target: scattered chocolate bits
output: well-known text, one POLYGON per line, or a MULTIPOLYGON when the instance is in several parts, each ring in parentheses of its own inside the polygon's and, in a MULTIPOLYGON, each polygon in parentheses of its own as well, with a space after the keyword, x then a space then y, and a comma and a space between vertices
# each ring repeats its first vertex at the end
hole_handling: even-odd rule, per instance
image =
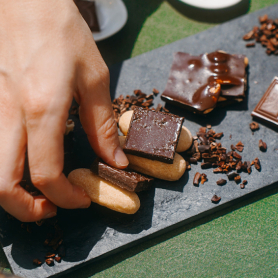
POLYGON ((240 152, 242 152, 244 148, 244 144, 240 141, 235 145, 235 149, 240 152))
POLYGON ((112 105, 115 119, 117 123, 118 123, 120 116, 125 112, 130 110, 134 110, 136 106, 154 110, 156 111, 160 111, 168 113, 169 111, 160 104, 158 104, 157 108, 149 108, 154 105, 153 104, 154 95, 155 96, 159 94, 158 90, 154 88, 151 94, 148 95, 144 93, 140 90, 139 89, 135 90, 134 89, 133 95, 126 95, 126 97, 125 98, 122 94, 117 98, 113 100, 112 105))
POLYGON ((251 130, 254 131, 259 130, 259 128, 260 128, 258 123, 254 122, 253 122, 249 124, 251 130))
MULTIPOLYGON (((259 43, 261 43, 262 46, 266 47, 266 51, 267 55, 272 55, 270 54, 278 55, 278 19, 273 20, 269 18, 267 14, 264 15, 258 18, 261 25, 260 27, 256 26, 253 27, 253 29, 243 36, 243 40, 247 41, 254 40, 259 43)), ((250 48, 255 46, 255 42, 251 42, 246 44, 246 47, 250 48)))
POLYGON ((60 263, 61 261, 61 257, 57 256, 54 258, 56 262, 60 263))
POLYGON ((261 140, 263 139, 260 139, 259 142, 259 149, 264 152, 267 150, 267 144, 266 143, 261 140))
POLYGON ((216 185, 221 185, 221 186, 226 184, 228 182, 224 179, 220 178, 216 183, 218 184, 216 185))
POLYGON ((214 197, 211 198, 211 202, 216 204, 220 202, 221 198, 222 197, 218 196, 216 194, 212 196, 214 197))

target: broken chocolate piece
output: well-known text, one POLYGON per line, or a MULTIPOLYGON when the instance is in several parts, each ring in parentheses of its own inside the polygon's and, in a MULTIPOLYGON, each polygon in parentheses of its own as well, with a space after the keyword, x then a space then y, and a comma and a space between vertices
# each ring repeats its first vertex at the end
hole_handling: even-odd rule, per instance
POLYGON ((153 178, 145 176, 134 171, 129 169, 118 169, 111 166, 110 166, 99 159, 96 159, 92 165, 90 170, 94 173, 98 174, 101 178, 105 179, 118 186, 129 191, 139 192, 141 191, 150 189, 153 183, 153 178))
POLYGON ((125 143, 123 149, 125 153, 132 154, 139 156, 172 164, 174 159, 175 152, 179 138, 184 118, 172 114, 161 112, 157 112, 140 108, 136 108, 133 113, 125 143))
POLYGON ((191 56, 190 54, 179 52, 174 54, 174 58, 166 88, 161 97, 165 101, 182 107, 197 113, 206 114, 210 112, 215 108, 218 101, 225 101, 229 100, 236 101, 241 101, 245 96, 245 88, 246 78, 244 56, 242 55, 233 55, 220 51, 215 51, 215 52, 198 56, 191 56), (220 91, 220 86, 221 84, 221 94, 220 91))
POLYGON ((227 172, 227 176, 229 180, 234 180, 234 178, 238 176, 238 173, 236 171, 232 171, 228 173, 227 172))
POLYGON ((275 77, 270 85, 257 105, 251 114, 254 117, 256 117, 266 122, 275 125, 277 128, 278 124, 278 105, 277 107, 278 100, 278 77, 275 77))
POLYGON ((261 166, 260 161, 258 158, 255 158, 253 162, 254 162, 255 167, 259 172, 261 170, 261 166))
POLYGON ((216 195, 217 194, 213 195, 212 199, 211 197, 211 202, 214 203, 218 203, 221 199, 221 197, 216 195))

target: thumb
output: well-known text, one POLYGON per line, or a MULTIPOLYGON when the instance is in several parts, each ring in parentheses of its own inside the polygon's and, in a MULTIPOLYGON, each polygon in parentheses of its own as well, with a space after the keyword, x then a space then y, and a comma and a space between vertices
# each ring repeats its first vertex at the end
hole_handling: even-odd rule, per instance
POLYGON ((120 146, 116 121, 115 122, 109 91, 109 72, 104 62, 98 64, 97 68, 87 68, 85 73, 84 67, 78 85, 79 94, 78 96, 80 107, 79 115, 83 127, 88 137, 88 139, 95 153, 110 165, 119 168, 125 168, 129 163, 127 158, 120 146))

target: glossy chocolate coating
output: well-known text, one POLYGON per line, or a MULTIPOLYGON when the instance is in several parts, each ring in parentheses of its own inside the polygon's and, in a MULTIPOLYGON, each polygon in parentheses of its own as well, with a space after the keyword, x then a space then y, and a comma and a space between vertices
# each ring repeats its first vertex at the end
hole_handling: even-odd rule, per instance
POLYGON ((210 112, 216 105, 218 100, 229 99, 242 99, 245 95, 245 88, 246 76, 244 59, 244 55, 232 55, 219 51, 207 54, 203 54, 199 56, 191 56, 190 54, 179 52, 175 53, 174 58, 166 88, 161 97, 164 101, 179 105, 194 112, 205 113, 210 112), (217 86, 215 84, 221 84, 221 92, 209 93, 209 88, 217 86))
POLYGON ((99 32, 100 30, 97 14, 96 9, 95 2, 93 1, 87 1, 79 0, 75 0, 75 2, 79 10, 79 11, 88 25, 92 32, 99 32))
POLYGON ((125 144, 123 149, 125 153, 132 154, 139 156, 172 164, 174 159, 175 152, 180 134, 184 118, 172 114, 154 111, 140 108, 136 108, 133 113, 125 144))
POLYGON ((102 178, 109 181, 114 184, 120 187, 129 191, 139 192, 141 191, 150 189, 153 183, 154 178, 143 176, 143 175, 133 171, 134 170, 126 169, 118 169, 111 166, 110 166, 102 161, 98 158, 94 162, 91 167, 92 172, 97 174, 102 178))
POLYGON ((275 125, 278 126, 278 77, 275 77, 265 93, 255 108, 252 112, 251 115, 267 122, 275 125))

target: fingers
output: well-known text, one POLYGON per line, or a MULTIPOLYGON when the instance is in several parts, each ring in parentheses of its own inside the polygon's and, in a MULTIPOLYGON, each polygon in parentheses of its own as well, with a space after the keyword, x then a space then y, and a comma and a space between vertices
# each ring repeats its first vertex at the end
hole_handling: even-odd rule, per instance
POLYGON ((28 151, 29 165, 32 183, 53 203, 60 207, 69 209, 78 208, 86 208, 90 206, 91 202, 90 198, 86 194, 83 189, 70 183, 62 172, 63 170, 64 151, 63 144, 64 130, 66 118, 61 115, 63 111, 60 114, 56 112, 55 116, 43 117, 39 119, 29 117, 27 122, 28 142, 28 151))
POLYGON ((116 123, 114 119, 109 90, 109 72, 99 53, 94 45, 91 50, 94 55, 90 55, 79 67, 78 80, 78 92, 79 90, 78 98, 80 106, 80 110, 79 114, 82 125, 88 137, 90 143, 96 154, 109 164, 115 167, 124 168, 128 165, 128 161, 120 146, 118 138, 118 132, 116 123))
MULTIPOLYGON (((0 205, 9 213, 18 219, 24 222, 30 222, 55 216, 57 207, 44 197, 33 197, 19 185, 23 175, 25 157, 26 143, 26 134, 22 128, 21 123, 17 123, 17 121, 13 121, 13 116, 6 111, 8 115, 5 117, 0 113, 1 120, 0 131, 0 157, 2 158, 0 161, 0 205)), ((21 119, 20 115, 18 119, 21 119)))

